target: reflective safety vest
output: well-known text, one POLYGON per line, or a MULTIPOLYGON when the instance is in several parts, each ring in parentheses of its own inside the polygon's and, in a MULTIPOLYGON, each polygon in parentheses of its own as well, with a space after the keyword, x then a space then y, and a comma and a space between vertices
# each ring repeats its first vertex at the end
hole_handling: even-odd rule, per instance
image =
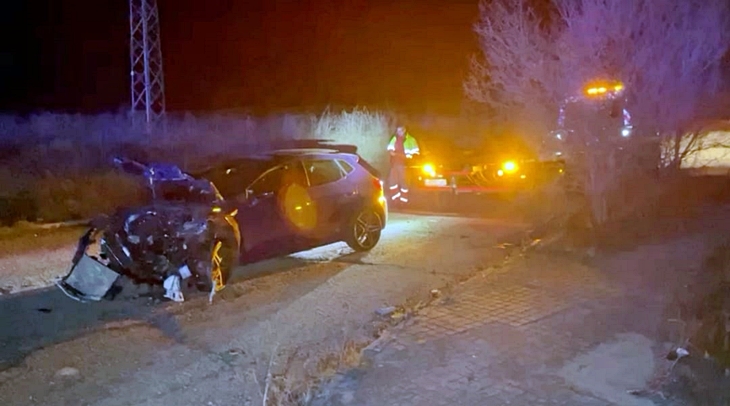
MULTIPOLYGON (((418 143, 415 138, 408 133, 406 133, 403 141, 404 155, 410 155, 419 154, 420 152, 418 143)), ((397 136, 393 134, 387 147, 387 151, 397 151, 396 144, 397 140, 397 136)))

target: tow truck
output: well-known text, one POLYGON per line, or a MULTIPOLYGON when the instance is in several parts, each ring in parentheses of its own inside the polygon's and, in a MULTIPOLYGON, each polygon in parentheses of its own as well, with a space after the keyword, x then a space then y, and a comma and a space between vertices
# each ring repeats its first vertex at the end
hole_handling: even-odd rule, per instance
POLYGON ((622 141, 630 138, 635 131, 625 95, 625 87, 622 81, 611 79, 604 79, 588 82, 581 92, 563 100, 559 107, 558 114, 557 127, 543 143, 543 152, 551 155, 556 159, 565 160, 571 158, 567 156, 568 151, 581 153, 593 145, 606 143, 611 144, 618 150, 623 149, 622 141))

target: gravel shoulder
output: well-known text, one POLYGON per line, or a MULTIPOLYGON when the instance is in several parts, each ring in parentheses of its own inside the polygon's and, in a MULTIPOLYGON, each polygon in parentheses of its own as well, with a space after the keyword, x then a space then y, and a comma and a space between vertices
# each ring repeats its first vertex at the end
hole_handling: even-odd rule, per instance
POLYGON ((56 278, 63 275, 67 270, 76 247, 76 242, 85 229, 81 227, 62 227, 46 229, 26 227, 4 228, 0 229, 0 296, 50 286, 56 278))

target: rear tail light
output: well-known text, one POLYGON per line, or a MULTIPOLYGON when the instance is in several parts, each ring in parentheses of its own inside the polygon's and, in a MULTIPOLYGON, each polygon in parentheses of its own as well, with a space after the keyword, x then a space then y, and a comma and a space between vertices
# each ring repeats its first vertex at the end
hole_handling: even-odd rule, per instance
POLYGON ((383 181, 375 177, 372 178, 373 184, 374 186, 377 191, 382 191, 383 189, 383 181))
POLYGON ((386 200, 384 192, 384 188, 383 181, 375 177, 372 178, 374 188, 376 193, 375 194, 378 201, 381 205, 385 205, 386 204, 386 200))

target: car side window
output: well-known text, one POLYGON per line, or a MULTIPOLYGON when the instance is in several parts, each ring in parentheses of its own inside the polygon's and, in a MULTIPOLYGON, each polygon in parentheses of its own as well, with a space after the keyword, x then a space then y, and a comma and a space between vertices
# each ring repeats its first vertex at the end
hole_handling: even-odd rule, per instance
POLYGON ((281 181, 281 186, 290 186, 295 184, 306 187, 307 183, 307 178, 301 161, 296 161, 287 163, 284 167, 283 175, 281 181))
POLYGON ((249 189, 253 196, 259 196, 265 194, 279 192, 282 188, 293 184, 306 185, 306 176, 300 161, 299 161, 278 166, 267 172, 250 186, 249 189))
POLYGON ((344 177, 343 171, 335 160, 304 160, 304 166, 311 186, 317 186, 335 182, 344 177))
POLYGON ((337 160, 338 163, 342 169, 345 173, 346 174, 350 174, 354 169, 347 161, 343 160, 337 160))
POLYGON ((284 166, 278 166, 266 172, 253 183, 249 186, 248 190, 254 197, 276 192, 280 187, 284 171, 284 166))

